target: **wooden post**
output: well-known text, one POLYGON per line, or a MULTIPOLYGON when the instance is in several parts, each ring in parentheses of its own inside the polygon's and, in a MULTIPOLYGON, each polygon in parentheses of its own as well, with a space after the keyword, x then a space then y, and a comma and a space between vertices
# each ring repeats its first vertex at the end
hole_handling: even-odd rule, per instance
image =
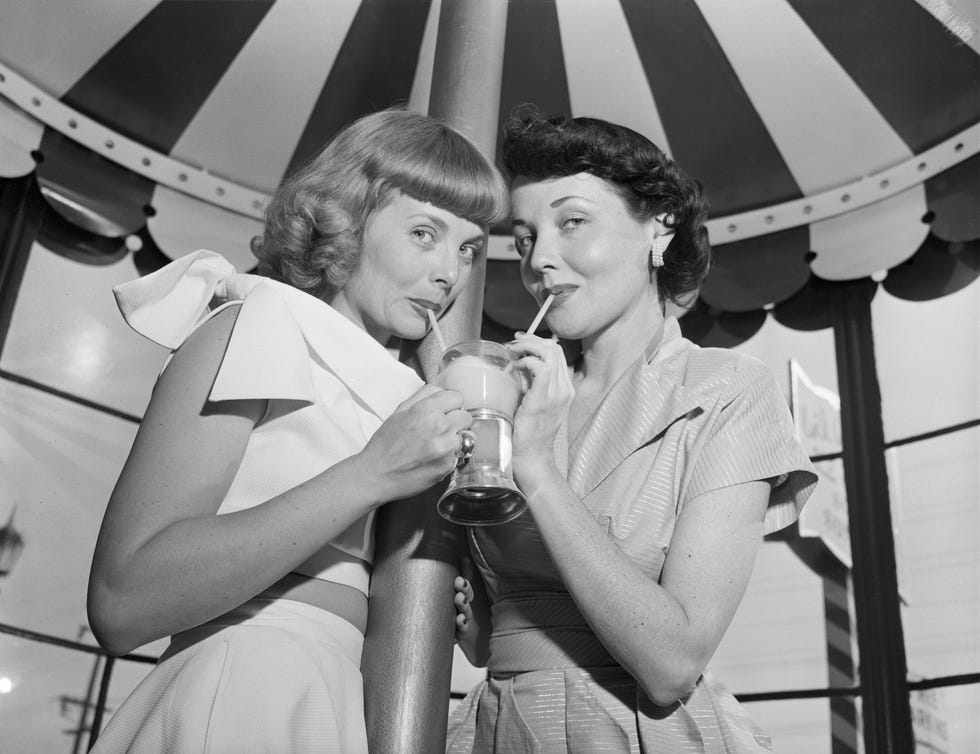
MULTIPOLYGON (((443 484, 416 498, 384 505, 377 518, 375 558, 362 666, 365 688, 365 712, 370 750, 375 754, 437 752, 445 750, 454 639, 453 581, 459 570, 460 528, 443 521, 434 508, 443 484)), ((429 111, 469 137, 492 162, 495 154, 507 0, 442 0, 429 111)), ((472 281, 440 324, 447 343, 480 337, 485 269, 485 262, 473 270, 472 281)), ((440 354, 431 334, 414 353, 403 353, 403 359, 416 363, 425 378, 432 379, 440 354)))
POLYGON ((830 293, 841 408, 843 451, 853 566, 852 570, 859 653, 859 674, 862 692, 862 717, 865 751, 912 754, 914 746, 907 678, 907 668, 900 610, 881 411, 881 398, 875 362, 871 312, 875 283, 870 278, 833 284, 830 293))

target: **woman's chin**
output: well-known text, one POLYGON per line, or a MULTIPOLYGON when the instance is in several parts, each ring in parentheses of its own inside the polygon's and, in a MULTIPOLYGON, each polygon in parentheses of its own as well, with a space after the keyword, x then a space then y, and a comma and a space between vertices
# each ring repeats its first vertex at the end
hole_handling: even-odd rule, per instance
POLYGON ((412 341, 417 341, 423 339, 426 335, 428 331, 428 325, 420 323, 410 323, 402 322, 393 331, 391 336, 401 340, 412 341))

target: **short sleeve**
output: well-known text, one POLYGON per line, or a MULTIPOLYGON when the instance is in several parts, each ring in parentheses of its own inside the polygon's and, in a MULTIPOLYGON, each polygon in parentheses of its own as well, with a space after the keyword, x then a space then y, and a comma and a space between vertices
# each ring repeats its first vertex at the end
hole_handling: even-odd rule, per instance
POLYGON ((301 329, 294 316, 272 287, 264 284, 255 287, 249 294, 242 305, 209 397, 210 401, 220 401, 242 399, 275 399, 308 404, 316 400, 311 371, 311 357, 301 329))
POLYGON ((765 520, 765 533, 776 531, 793 523, 816 484, 817 478, 807 455, 796 438, 789 407, 771 373, 762 363, 746 358, 740 362, 717 414, 704 430, 709 434, 697 456, 685 496, 687 500, 708 492, 737 484, 760 480, 770 480, 774 483, 765 520))

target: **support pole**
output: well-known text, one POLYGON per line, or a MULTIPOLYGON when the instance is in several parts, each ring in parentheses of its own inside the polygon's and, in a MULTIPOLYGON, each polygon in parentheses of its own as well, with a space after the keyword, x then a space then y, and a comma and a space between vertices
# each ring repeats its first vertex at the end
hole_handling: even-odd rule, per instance
MULTIPOLYGON (((460 528, 443 521, 434 509, 442 484, 415 499, 387 504, 378 513, 368 624, 362 662, 369 747, 374 754, 437 752, 445 750, 454 640, 453 580, 459 571, 460 528)), ((429 109, 430 114, 443 120, 470 138, 492 162, 495 153, 507 3, 503 0, 442 0, 429 109)), ((484 262, 473 270, 471 285, 458 298, 440 324, 447 343, 480 337, 485 269, 484 262)), ((417 364, 426 379, 432 379, 439 357, 438 347, 430 335, 414 353, 403 353, 403 359, 417 364)))
POLYGON ((912 754, 914 747, 907 679, 907 668, 900 610, 881 411, 881 399, 875 361, 871 309, 876 284, 868 278, 832 284, 830 293, 841 406, 843 453, 853 564, 853 581, 858 641, 864 742, 867 753, 912 754))

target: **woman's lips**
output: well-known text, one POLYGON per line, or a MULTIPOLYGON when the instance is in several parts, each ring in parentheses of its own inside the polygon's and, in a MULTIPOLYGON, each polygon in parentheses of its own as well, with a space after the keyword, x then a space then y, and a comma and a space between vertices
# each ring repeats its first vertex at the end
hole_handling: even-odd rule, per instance
POLYGON ((554 296, 552 306, 561 304, 573 295, 577 288, 577 286, 571 285, 558 285, 549 287, 545 291, 546 293, 554 296))

